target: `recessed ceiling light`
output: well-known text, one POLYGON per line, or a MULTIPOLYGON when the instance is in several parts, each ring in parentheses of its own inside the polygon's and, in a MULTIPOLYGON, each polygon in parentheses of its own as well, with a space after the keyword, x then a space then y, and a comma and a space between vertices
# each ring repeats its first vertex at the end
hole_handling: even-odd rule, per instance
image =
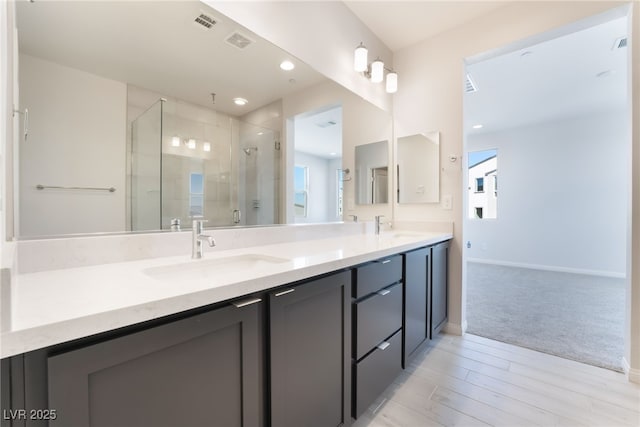
POLYGON ((472 128, 475 129, 480 129, 484 126, 481 124, 475 124, 477 125, 473 125, 472 128))
POLYGON ((237 97, 239 98, 234 98, 233 101, 236 105, 241 106, 243 106, 247 104, 248 102, 249 101, 243 98, 237 97))
POLYGON ((283 70, 288 71, 292 70, 296 67, 295 66, 291 61, 287 60, 285 60, 280 64, 280 68, 283 70))
POLYGON ((262 132, 258 132, 257 135, 260 136, 264 134, 264 132, 260 131, 262 132))

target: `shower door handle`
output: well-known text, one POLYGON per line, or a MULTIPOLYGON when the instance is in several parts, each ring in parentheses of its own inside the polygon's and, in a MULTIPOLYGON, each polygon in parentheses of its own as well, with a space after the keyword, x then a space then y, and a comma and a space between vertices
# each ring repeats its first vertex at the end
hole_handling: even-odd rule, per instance
POLYGON ((233 212, 233 221, 235 224, 239 224, 241 220, 241 211, 237 209, 236 208, 233 212))

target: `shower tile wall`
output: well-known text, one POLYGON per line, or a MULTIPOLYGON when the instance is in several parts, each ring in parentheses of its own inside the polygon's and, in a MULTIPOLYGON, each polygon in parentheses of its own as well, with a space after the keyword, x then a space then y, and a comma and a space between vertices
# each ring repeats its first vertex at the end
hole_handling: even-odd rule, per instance
POLYGON ((203 217, 209 221, 207 226, 219 226, 231 224, 233 217, 233 207, 236 203, 231 191, 233 176, 231 157, 231 149, 235 145, 232 136, 233 120, 230 116, 181 102, 167 101, 163 112, 162 165, 162 194, 162 229, 169 228, 172 218, 180 218, 184 228, 190 227, 190 218, 198 212, 192 212, 190 206, 190 174, 202 174, 204 181, 204 194, 203 217), (196 140, 196 146, 193 150, 185 144, 190 137, 196 140), (183 143, 178 147, 174 147, 171 142, 176 135, 183 143), (204 143, 210 144, 210 151, 205 151, 204 143))
MULTIPOLYGON (((268 224, 278 223, 280 162, 280 152, 275 143, 279 142, 281 123, 281 101, 257 109, 239 119, 222 113, 133 86, 128 86, 129 119, 133 124, 134 139, 143 135, 137 128, 145 130, 150 144, 149 148, 157 153, 156 168, 157 198, 149 197, 136 186, 143 184, 150 186, 153 182, 144 182, 144 176, 138 176, 140 167, 147 165, 147 160, 137 147, 141 141, 133 142, 133 157, 130 180, 133 184, 131 224, 134 230, 169 229, 172 219, 179 218, 184 229, 190 228, 194 200, 201 201, 196 210, 202 209, 204 218, 208 220, 208 226, 225 226, 234 225, 234 210, 241 210, 241 225, 268 224), (192 174, 200 174, 204 178, 202 194, 191 193, 190 187, 192 174), (156 111, 144 113, 143 106, 156 105, 162 104, 162 115, 156 111), (187 146, 187 141, 192 138, 196 140, 196 147, 192 149, 187 146), (180 138, 180 145, 176 147, 172 144, 174 136, 180 138), (135 218, 136 212, 145 214, 145 219, 135 218), (205 142, 210 143, 210 151, 203 150, 205 142), (155 114, 156 118, 152 119, 145 114, 155 114), (159 158, 160 143, 162 152, 161 162, 159 158), (158 101, 161 97, 166 98, 164 102, 158 101), (151 130, 156 129, 155 137, 151 130)), ((152 170, 153 159, 149 158, 149 163, 145 170, 152 170)))

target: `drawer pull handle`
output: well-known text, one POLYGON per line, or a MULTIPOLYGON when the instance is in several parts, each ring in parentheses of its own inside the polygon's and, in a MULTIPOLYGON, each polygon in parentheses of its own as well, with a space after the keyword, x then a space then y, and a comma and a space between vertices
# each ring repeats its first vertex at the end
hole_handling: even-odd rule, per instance
POLYGON ((378 290, 377 294, 383 296, 387 295, 387 294, 391 293, 391 291, 387 289, 383 289, 379 291, 378 290))
POLYGON ((388 259, 383 261, 382 260, 382 264, 386 264, 391 262, 391 259, 388 259))
POLYGON ((250 299, 238 301, 232 303, 236 308, 240 308, 257 303, 262 301, 262 299, 260 298, 252 298, 254 299, 250 299))
POLYGON ((275 297, 279 297, 290 293, 295 291, 295 288, 292 288, 290 289, 276 293, 275 292, 275 297))
POLYGON ((385 341, 384 341, 376 347, 379 348, 377 349, 384 350, 390 346, 390 343, 385 341))

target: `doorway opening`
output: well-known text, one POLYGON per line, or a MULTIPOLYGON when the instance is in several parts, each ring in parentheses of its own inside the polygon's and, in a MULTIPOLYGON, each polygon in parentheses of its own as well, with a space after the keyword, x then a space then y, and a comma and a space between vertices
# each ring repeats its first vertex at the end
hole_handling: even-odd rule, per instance
POLYGON ((627 37, 627 16, 602 20, 587 27, 568 26, 564 35, 504 50, 498 55, 467 61, 466 79, 473 82, 464 95, 465 154, 468 164, 464 171, 466 183, 464 229, 467 301, 467 332, 611 369, 622 371, 624 346, 626 211, 628 204, 628 164, 626 156, 630 142, 628 104, 627 49, 619 40, 627 37))
POLYGON ((293 194, 288 195, 288 204, 293 207, 293 222, 298 223, 316 223, 342 221, 343 195, 342 162, 342 105, 330 105, 294 116, 292 120, 294 158, 293 181, 293 194))

